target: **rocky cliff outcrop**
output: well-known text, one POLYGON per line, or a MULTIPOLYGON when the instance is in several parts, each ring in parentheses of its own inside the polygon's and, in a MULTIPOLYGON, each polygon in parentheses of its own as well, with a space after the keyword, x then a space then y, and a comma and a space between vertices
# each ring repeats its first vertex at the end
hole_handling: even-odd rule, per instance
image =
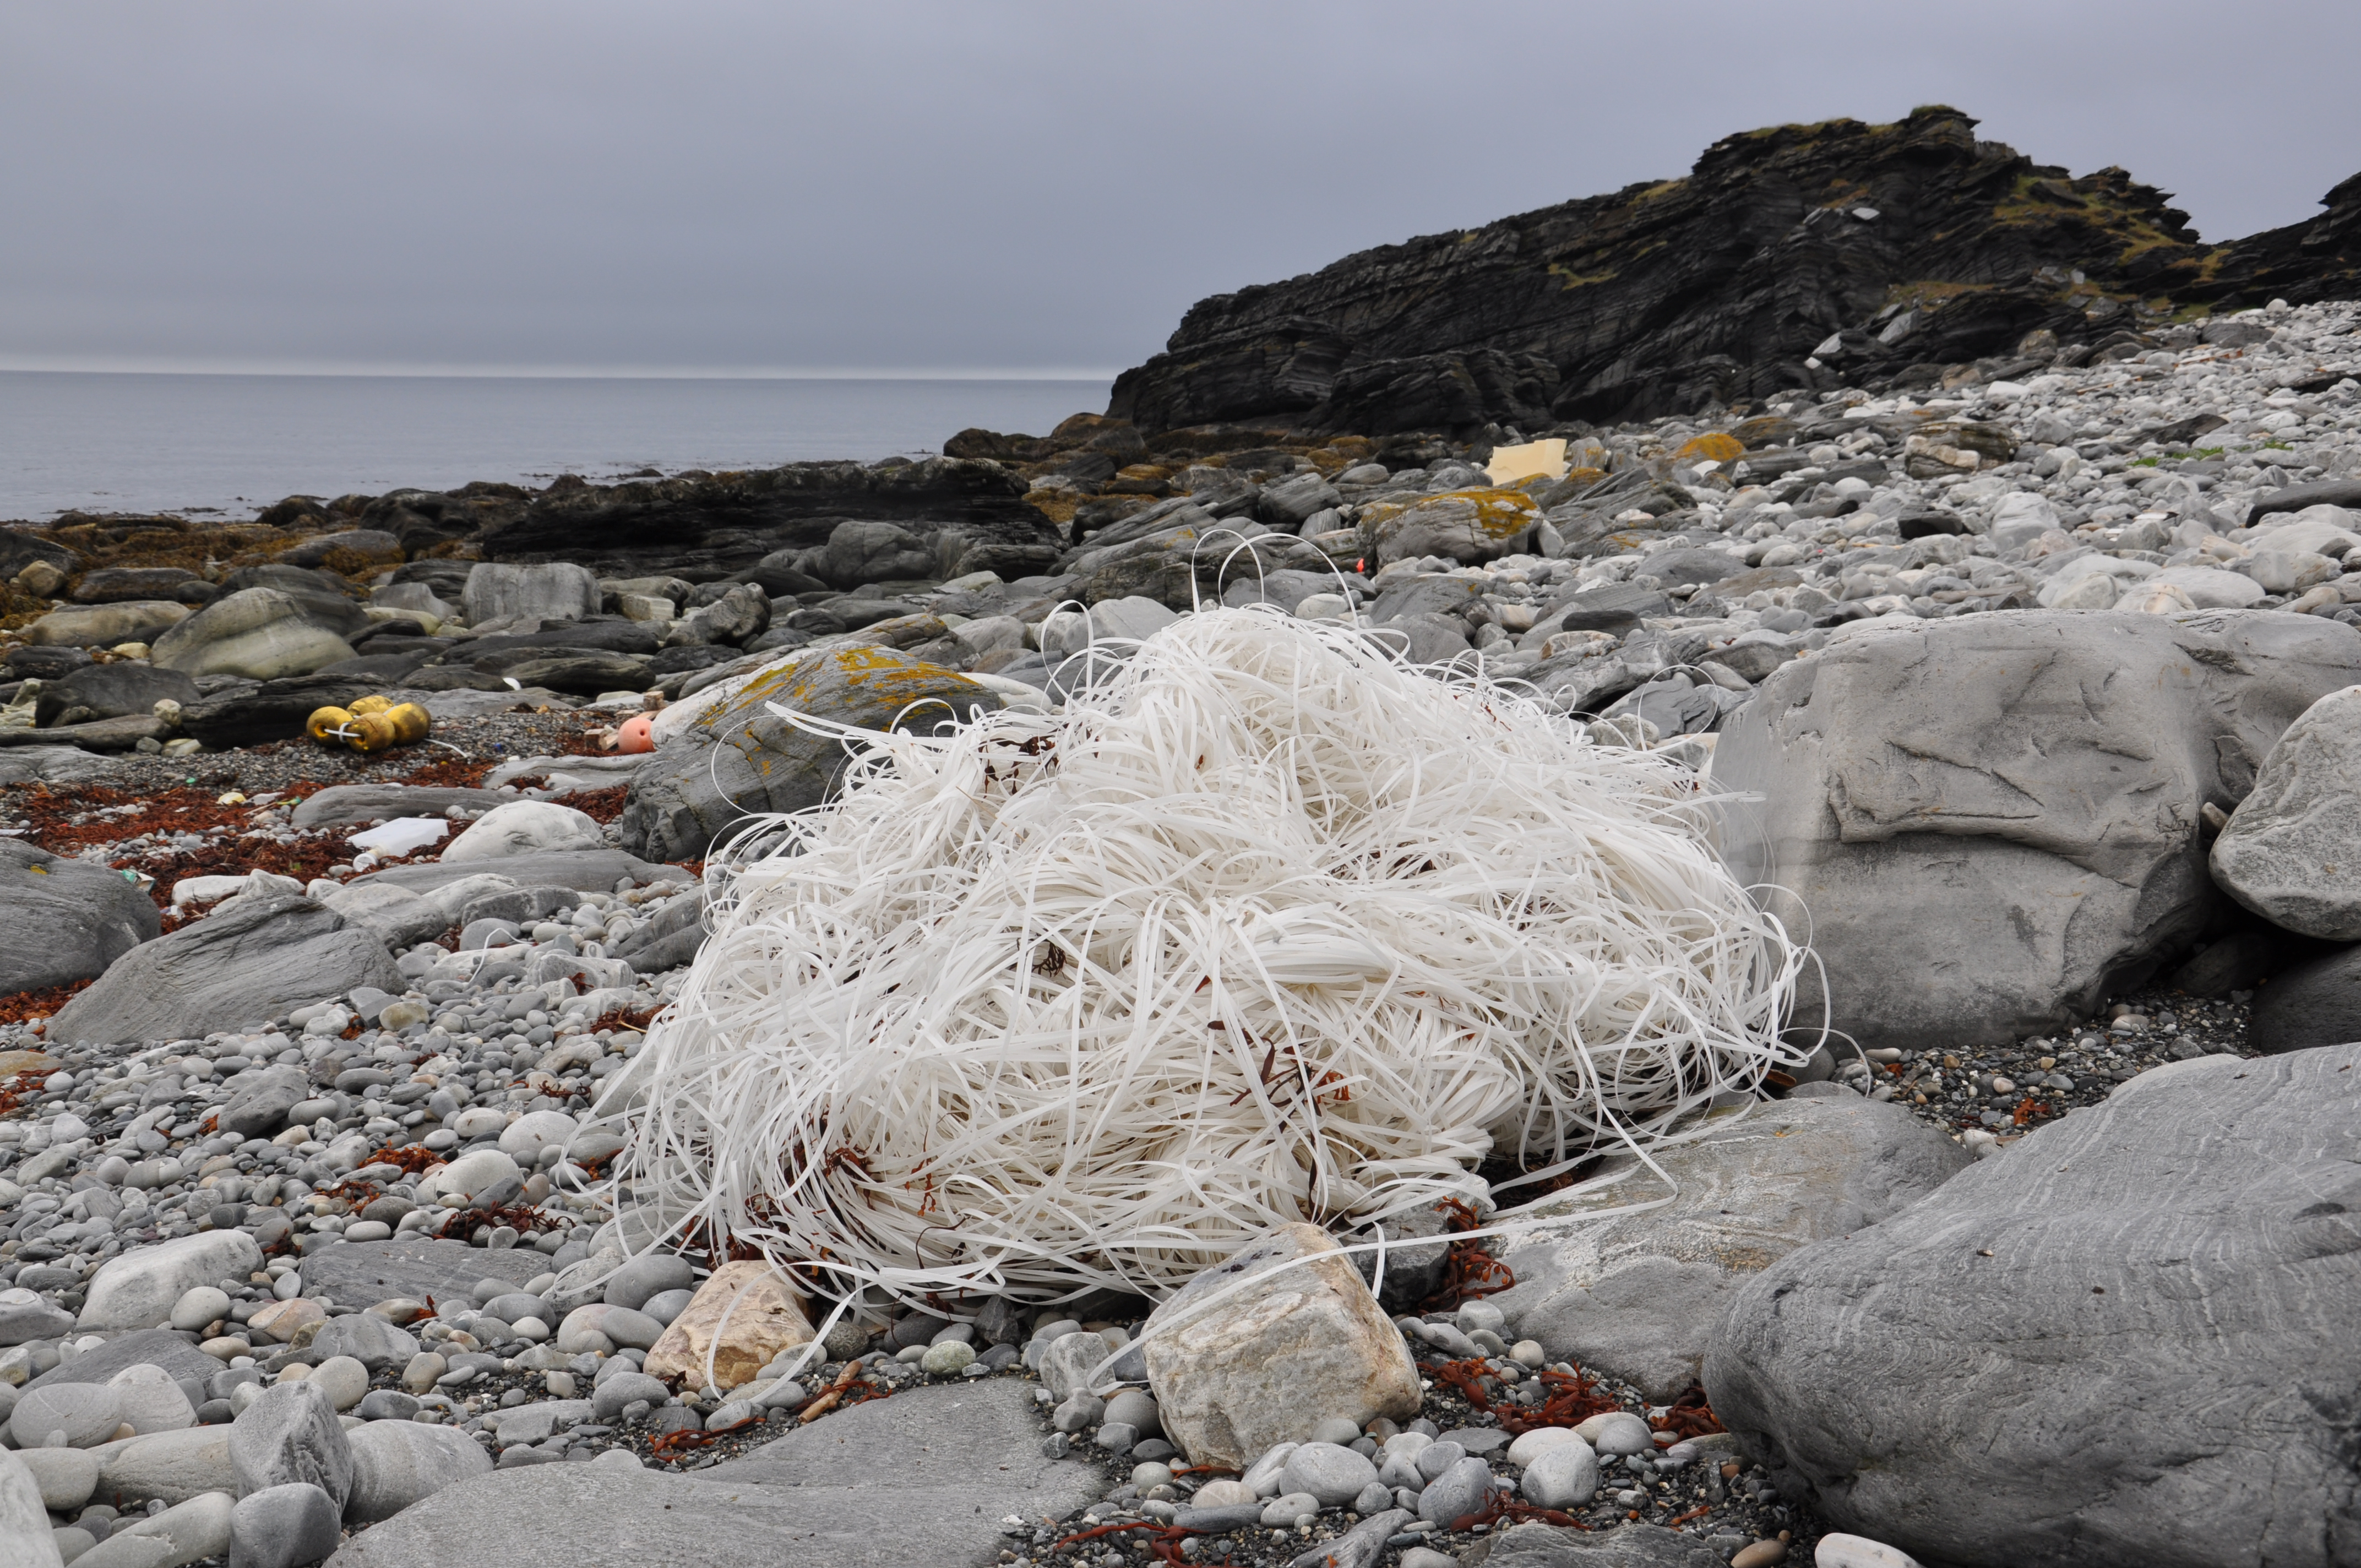
POLYGON ((1154 433, 1220 422, 1277 422, 1312 432, 1473 431, 1493 422, 1532 432, 1564 422, 1630 419, 1758 398, 1776 389, 1936 378, 1945 365, 1998 354, 2040 328, 2070 344, 2154 324, 2187 306, 2346 298, 2361 293, 2361 176, 2332 191, 2325 217, 2220 247, 2205 247, 2167 195, 2112 167, 2079 179, 1974 134, 1975 119, 1938 104, 1886 126, 1842 120, 1733 135, 1706 149, 1689 175, 1360 253, 1300 278, 1202 300, 1189 311, 1163 353, 1117 378, 1108 412, 1154 433))

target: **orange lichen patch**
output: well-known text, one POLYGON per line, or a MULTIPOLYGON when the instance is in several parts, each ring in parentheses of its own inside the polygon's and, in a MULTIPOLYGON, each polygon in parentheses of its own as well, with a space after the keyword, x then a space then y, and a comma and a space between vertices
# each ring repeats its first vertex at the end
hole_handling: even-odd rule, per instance
POLYGON ((1684 444, 1675 455, 1675 461, 1681 463, 1694 463, 1702 461, 1734 462, 1744 455, 1744 445, 1736 436, 1724 433, 1713 432, 1699 435, 1684 444))
POLYGON ((1030 492, 1026 499, 1027 504, 1061 530, 1070 525, 1082 502, 1089 498, 1077 489, 1049 488, 1030 492))

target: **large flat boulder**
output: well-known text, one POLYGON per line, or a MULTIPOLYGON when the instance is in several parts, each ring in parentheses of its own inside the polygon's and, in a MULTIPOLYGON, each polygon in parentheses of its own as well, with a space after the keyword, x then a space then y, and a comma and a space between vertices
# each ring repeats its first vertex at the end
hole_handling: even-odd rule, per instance
POLYGON ((126 642, 149 642, 191 614, 191 607, 170 600, 135 600, 97 605, 60 607, 37 620, 24 630, 27 638, 33 645, 109 648, 126 642))
POLYGON ((1714 1336, 1704 1378, 1714 1409, 1789 1496, 1805 1496, 1828 1523, 1960 1568, 2128 1568, 2131 1564, 2337 1563, 2361 1541, 2361 1496, 2354 1471, 2361 1339, 2361 1044, 2258 1060, 2210 1057, 2148 1071, 2104 1103, 2046 1126, 1873 1228, 1795 1251, 1743 1286, 1714 1336))
POLYGON ((117 872, 80 860, 60 857, 16 839, 0 839, 0 994, 61 985, 99 976, 118 958, 159 936, 161 917, 150 899, 117 872))
POLYGON ((320 707, 342 705, 377 690, 379 683, 363 677, 316 674, 266 680, 257 685, 232 687, 183 708, 181 726, 183 733, 215 750, 250 746, 302 736, 308 717, 320 707))
POLYGON ((634 776, 619 829, 624 849, 654 860, 697 859, 750 813, 796 811, 822 803, 835 786, 851 759, 841 739, 798 729, 769 710, 774 705, 829 722, 869 729, 926 729, 945 720, 1005 707, 1001 696, 956 673, 881 647, 842 647, 795 660, 756 677, 679 728, 634 776))
MULTIPOLYGON (((160 1326, 115 1335, 25 1383, 25 1390, 63 1383, 106 1383, 129 1365, 147 1365, 159 1368, 177 1383, 199 1387, 221 1369, 222 1363, 203 1352, 180 1332, 160 1326)), ((218 1279, 240 1266, 237 1257, 228 1257, 223 1269, 201 1283, 218 1283, 218 1279)), ((246 1237, 254 1262, 243 1266, 258 1266, 260 1254, 246 1237)), ((212 1233, 243 1236, 242 1232, 212 1233)))
MULTIPOLYGON (((218 1284, 223 1277, 242 1278, 262 1266, 262 1253, 252 1236, 244 1231, 231 1229, 204 1232, 129 1250, 104 1263, 92 1276, 78 1325, 83 1331, 163 1329, 179 1297, 195 1287, 218 1284)), ((161 1340, 149 1342, 161 1351, 161 1340)))
POLYGON ((454 805, 472 811, 486 811, 513 801, 518 797, 494 790, 371 783, 332 786, 312 795, 296 806, 291 825, 300 830, 334 826, 370 824, 394 817, 444 816, 454 805))
POLYGON ((315 622, 302 601, 276 587, 256 587, 227 594, 161 634, 155 641, 152 660, 159 667, 190 675, 228 674, 259 681, 312 674, 326 666, 356 657, 353 649, 339 634, 315 622))
MULTIPOLYGON (((1978 1046, 2062 1026, 2147 973, 2199 933, 2216 903, 2200 837, 2204 805, 2235 806, 2288 724, 2323 696, 2361 679, 2361 631, 2312 616, 2225 610, 2155 616, 2022 610, 1862 630, 1774 671, 1727 726, 1714 756, 1715 784, 1760 800, 1727 808, 1723 851, 1736 872, 1823 959, 1833 1025, 1868 1045, 1978 1046)), ((1817 1018, 1821 970, 1809 971, 1797 1015, 1817 1018)))
POLYGON ((1698 1378, 1713 1325, 1740 1286, 1798 1247, 1871 1227, 1930 1193, 1971 1162, 1966 1150, 1902 1108, 1838 1090, 1831 1097, 1761 1103, 1694 1143, 1654 1151, 1673 1191, 1626 1159, 1601 1172, 1628 1178, 1589 1198, 1537 1204, 1536 1218, 1562 1212, 1575 1223, 1543 1230, 1505 1256, 1518 1285, 1488 1299, 1507 1315, 1506 1339, 1536 1339, 1550 1354, 1631 1381, 1655 1399, 1670 1401, 1698 1378), (1602 1222, 1582 1215, 1667 1196, 1667 1206, 1602 1222))
POLYGON ((375 1242, 350 1242, 305 1256, 302 1272, 307 1288, 342 1304, 363 1307, 398 1297, 446 1299, 469 1298, 478 1281, 497 1277, 522 1286, 549 1269, 545 1255, 531 1250, 474 1248, 456 1240, 411 1238, 375 1242))
POLYGON ((53 1041, 117 1043, 181 1040, 279 1016, 300 1005, 342 996, 365 984, 400 995, 406 985, 379 938, 305 897, 247 893, 204 919, 131 950, 52 1018, 48 1036, 53 1041))
POLYGON ((610 892, 626 877, 638 883, 690 880, 682 868, 645 861, 620 850, 604 849, 546 851, 514 855, 492 861, 429 862, 395 867, 354 880, 347 887, 372 884, 402 888, 425 895, 462 880, 495 874, 521 886, 571 888, 577 892, 610 892))
POLYGON ((1049 1460, 1039 1453, 1042 1432, 1025 1384, 996 1378, 970 1385, 924 1387, 833 1414, 694 1477, 565 1463, 504 1471, 443 1487, 381 1524, 349 1539, 332 1568, 575 1568, 587 1563, 627 1563, 647 1568, 980 1568, 998 1558, 1003 1517, 1060 1517, 1104 1491, 1095 1468, 1078 1459, 1049 1460))
POLYGON ((469 573, 462 594, 466 619, 475 624, 530 618, 573 620, 588 619, 599 613, 601 598, 594 574, 583 567, 561 561, 532 565, 484 563, 469 573))
POLYGON ((193 680, 175 671, 131 662, 85 665, 58 680, 45 684, 38 699, 38 722, 45 727, 56 724, 79 710, 73 722, 151 715, 158 701, 169 700, 186 705, 199 700, 201 694, 193 680))

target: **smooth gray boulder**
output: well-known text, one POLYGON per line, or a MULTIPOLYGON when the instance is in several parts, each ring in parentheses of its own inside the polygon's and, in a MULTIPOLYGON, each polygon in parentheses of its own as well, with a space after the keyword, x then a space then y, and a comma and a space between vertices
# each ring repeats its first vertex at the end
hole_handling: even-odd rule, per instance
POLYGON ((54 1015, 47 1037, 62 1042, 142 1043, 194 1037, 277 1017, 300 1005, 343 996, 363 984, 400 994, 407 986, 380 940, 306 897, 247 893, 206 918, 133 949, 54 1015))
POLYGON ((2200 837, 2204 805, 2235 806, 2288 724, 2323 695, 2361 679, 2361 631, 2315 616, 2213 610, 2166 616, 2004 611, 1841 633, 1817 654, 1780 667, 1726 724, 1713 761, 1715 785, 1760 799, 1727 807, 1719 828, 1725 859, 1824 962, 1807 972, 1796 1016, 1817 1018, 1825 973, 1833 1025, 1870 1047, 1993 1044, 2066 1025, 2191 941, 2216 905, 2200 837))
POLYGON ((2214 843, 2210 859, 2214 880, 2240 904, 2284 929, 2335 941, 2361 941, 2361 685, 2324 696, 2295 719, 2267 756, 2250 794, 2237 806, 2214 843))
POLYGON ((2274 974, 2256 997, 2248 1037, 2254 1048, 2271 1055, 2361 1040, 2361 945, 2310 959, 2274 974))
MULTIPOLYGON (((203 1387, 204 1381, 221 1369, 221 1364, 168 1328, 152 1328, 132 1332, 118 1332, 26 1383, 27 1389, 67 1382, 106 1383, 127 1366, 141 1365, 159 1367, 177 1383, 203 1387)), ((172 1272, 185 1268, 192 1274, 209 1261, 225 1261, 228 1266, 199 1283, 210 1283, 236 1270, 239 1275, 261 1266, 260 1253, 246 1232, 201 1232, 203 1238, 239 1237, 249 1250, 207 1254, 194 1249, 181 1255, 172 1272), (243 1257, 255 1261, 241 1265, 243 1257)), ((101 1283, 106 1283, 110 1298, 115 1287, 105 1270, 120 1258, 103 1266, 93 1277, 84 1309, 87 1313, 101 1283)), ((141 1294, 168 1288, 160 1270, 140 1288, 141 1294)), ((140 1253, 163 1253, 177 1243, 166 1243, 124 1255, 136 1258, 140 1253)), ((120 1314, 126 1317, 144 1315, 145 1306, 120 1314)), ((102 1306, 108 1317, 116 1314, 102 1306)))
POLYGON ((153 642, 158 636, 190 615, 191 607, 169 600, 137 600, 89 606, 65 606, 52 610, 25 628, 25 636, 35 646, 109 648, 126 642, 153 642))
POLYGON ((38 1483, 18 1455, 0 1449, 0 1568, 62 1568, 62 1562, 38 1483))
POLYGON ((230 1426, 229 1454, 241 1495, 289 1483, 311 1483, 325 1490, 341 1508, 353 1483, 353 1461, 346 1435, 328 1394, 307 1380, 270 1385, 230 1426))
POLYGON ((341 1540, 340 1506, 319 1486, 306 1483, 291 1483, 253 1491, 237 1501, 231 1512, 228 1568, 297 1568, 321 1562, 335 1552, 341 1540))
POLYGON ((107 1541, 78 1561, 89 1568, 180 1568, 204 1559, 220 1557, 231 1548, 235 1498, 226 1492, 214 1491, 191 1497, 155 1515, 121 1519, 110 1529, 107 1541))
POLYGON ((831 586, 847 589, 875 582, 929 578, 936 575, 935 551, 925 541, 892 521, 854 519, 837 525, 819 554, 818 572, 831 586))
POLYGON ((53 1339, 73 1326, 73 1316, 37 1292, 17 1287, 0 1291, 0 1346, 12 1346, 35 1339, 53 1339))
POLYGON ((513 801, 518 797, 494 790, 456 787, 417 786, 389 783, 336 785, 318 791, 296 806, 290 825, 299 830, 346 825, 362 825, 399 817, 445 816, 453 805, 478 813, 513 801))
POLYGON ((225 596, 257 587, 269 588, 292 599, 312 623, 349 641, 370 624, 361 605, 351 597, 346 580, 331 572, 273 562, 263 565, 236 569, 223 578, 220 585, 225 596))
POLYGON ((607 1280, 602 1298, 604 1304, 637 1310, 652 1297, 670 1290, 693 1288, 697 1279, 691 1264, 675 1253, 654 1251, 637 1255, 621 1265, 607 1280))
POLYGON ((1744 1285, 1714 1334, 1703 1378, 1715 1411, 1788 1495, 1807 1497, 1823 1519, 1933 1562, 1982 1568, 2207 1568, 2225 1563, 2329 1564, 2348 1560, 2361 1531, 2354 1444, 2360 1384, 2361 1044, 2257 1060, 2209 1056, 2142 1073, 2099 1105, 2045 1126, 1876 1227, 1796 1251, 1744 1285))
POLYGON ((1079 1459, 1050 1460, 1039 1454, 1040 1432, 1025 1384, 999 1379, 922 1387, 837 1413, 692 1477, 600 1465, 556 1464, 499 1472, 440 1490, 345 1543, 334 1568, 444 1568, 498 1558, 503 1568, 577 1568, 588 1563, 631 1563, 634 1568, 939 1568, 991 1563, 1003 1545, 1002 1517, 1059 1518, 1104 1492, 1095 1468, 1079 1459), (515 1530, 518 1518, 533 1519, 532 1530, 515 1530))
POLYGON ((846 647, 807 657, 756 677, 729 699, 717 703, 665 741, 634 776, 619 829, 625 850, 662 861, 698 858, 750 812, 789 812, 820 804, 834 788, 850 759, 842 740, 798 729, 768 711, 772 704, 830 721, 870 729, 928 729, 940 721, 1004 707, 1002 697, 954 672, 878 647, 846 647))
POLYGON ((439 1301, 470 1299, 477 1282, 491 1277, 521 1286, 550 1269, 548 1257, 530 1249, 492 1250, 470 1247, 462 1241, 410 1237, 379 1242, 355 1242, 326 1248, 303 1259, 305 1287, 341 1302, 371 1303, 398 1297, 423 1300, 431 1296, 439 1301))
POLYGON ((348 1356, 359 1362, 373 1375, 399 1369, 421 1350, 419 1339, 385 1319, 365 1312, 331 1319, 317 1331, 312 1345, 321 1357, 348 1356))
POLYGON ((118 958, 160 934, 160 917, 154 903, 117 872, 82 861, 53 855, 30 844, 0 838, 0 993, 59 986, 102 975, 118 958))
POLYGON ((1712 1325, 1741 1284, 1799 1247, 1872 1226, 1932 1192, 1972 1161, 1966 1150, 1898 1105, 1872 1102, 1848 1091, 1838 1097, 1760 1103, 1696 1142, 1656 1151, 1655 1158, 1677 1186, 1671 1193, 1630 1158, 1609 1163, 1629 1179, 1584 1201, 1545 1201, 1532 1210, 1536 1218, 1581 1215, 1669 1196, 1668 1206, 1619 1218, 1546 1228, 1515 1245, 1504 1258, 1519 1283, 1488 1300, 1506 1314, 1505 1340, 1535 1339, 1550 1355, 1631 1381, 1656 1400, 1670 1401, 1699 1377, 1712 1325))
POLYGON ((59 1384, 25 1393, 16 1400, 7 1429, 14 1447, 40 1448, 61 1435, 64 1446, 87 1450, 111 1441, 125 1418, 119 1393, 104 1384, 59 1384))
POLYGON ((104 1463, 93 1496, 96 1500, 126 1511, 159 1500, 171 1507, 208 1493, 236 1490, 238 1479, 229 1453, 232 1428, 225 1425, 206 1425, 141 1436, 107 1444, 96 1452, 104 1463))
POLYGON ((226 594, 157 637, 150 658, 158 667, 192 676, 219 674, 263 680, 311 674, 329 665, 356 657, 353 648, 335 631, 318 624, 296 598, 275 587, 255 587, 226 594))
POLYGON ((472 626, 533 616, 543 620, 582 620, 599 614, 602 597, 595 576, 588 568, 563 562, 524 566, 507 563, 480 563, 469 572, 462 596, 463 613, 472 626))
POLYGON ((387 1519, 445 1487, 493 1471, 493 1456, 469 1434, 451 1426, 422 1424, 406 1419, 368 1421, 346 1433, 353 1461, 353 1480, 343 1517, 355 1529, 387 1519))

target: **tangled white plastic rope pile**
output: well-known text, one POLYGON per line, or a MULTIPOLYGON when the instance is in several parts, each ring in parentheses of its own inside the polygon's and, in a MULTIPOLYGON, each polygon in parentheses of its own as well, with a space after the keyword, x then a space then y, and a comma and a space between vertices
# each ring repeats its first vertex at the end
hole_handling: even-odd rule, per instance
POLYGON ((650 1218, 682 1234, 725 1234, 841 1291, 864 1284, 904 1300, 997 1292, 1044 1302, 1104 1285, 1160 1297, 1273 1224, 1307 1219, 1342 1230, 1453 1196, 1488 1205, 1476 1163, 1504 1156, 1546 1172, 1615 1140, 1643 1147, 1711 1099, 1795 1058, 1776 1042, 1803 957, 1711 854, 1696 775, 1654 755, 1593 744, 1582 726, 1480 676, 1420 674, 1359 633, 1255 609, 1185 616, 1058 715, 1004 713, 917 735, 835 731, 869 746, 829 806, 758 824, 718 878, 715 926, 673 1014, 650 1035, 627 1169, 650 1218))

